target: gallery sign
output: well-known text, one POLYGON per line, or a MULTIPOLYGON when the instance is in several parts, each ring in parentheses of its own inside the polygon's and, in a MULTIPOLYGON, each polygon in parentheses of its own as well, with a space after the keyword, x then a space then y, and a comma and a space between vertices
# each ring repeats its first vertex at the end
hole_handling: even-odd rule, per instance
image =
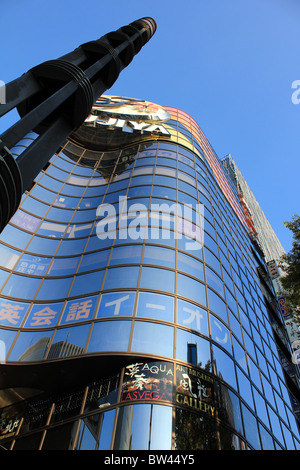
POLYGON ((177 365, 176 370, 176 390, 175 401, 177 404, 185 406, 189 408, 207 413, 214 417, 216 409, 213 398, 213 386, 214 382, 212 378, 201 370, 197 370, 186 366, 177 365))

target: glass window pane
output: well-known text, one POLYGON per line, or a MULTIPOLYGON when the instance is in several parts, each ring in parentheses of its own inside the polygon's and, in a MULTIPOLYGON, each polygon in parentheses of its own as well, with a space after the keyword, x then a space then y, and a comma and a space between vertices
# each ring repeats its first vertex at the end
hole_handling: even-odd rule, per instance
POLYGON ((200 280, 204 281, 204 276, 203 263, 190 256, 185 255, 179 252, 178 251, 177 258, 177 269, 193 276, 200 280))
POLYGON ((224 298, 224 289, 223 282, 212 270, 207 267, 206 270, 206 280, 208 285, 213 289, 220 295, 224 298))
POLYGON ((72 276, 68 278, 54 279, 45 279, 36 297, 37 300, 49 300, 62 299, 66 298, 73 279, 72 276))
POLYGON ((175 418, 175 449, 177 450, 186 451, 186 449, 201 450, 219 450, 219 437, 217 434, 217 430, 214 424, 210 420, 205 417, 201 416, 196 413, 192 413, 184 409, 177 408, 175 418), (187 432, 190 428, 194 432, 187 432))
POLYGON ((284 441, 280 424, 280 421, 278 417, 271 407, 269 406, 267 406, 271 424, 273 435, 278 439, 280 443, 284 445, 284 441))
POLYGON ((142 251, 142 247, 140 246, 135 246, 127 245, 129 246, 116 247, 113 249, 110 261, 110 265, 122 264, 133 263, 140 263, 142 251))
POLYGON ((189 362, 202 368, 206 368, 206 370, 210 370, 211 366, 210 343, 206 340, 190 332, 182 330, 177 327, 176 357, 176 358, 180 360, 189 362), (191 351, 193 352, 191 356, 191 351))
POLYGON ((34 332, 21 332, 19 335, 11 353, 10 354, 8 360, 11 361, 39 361, 44 359, 53 333, 52 331, 36 331, 34 332))
POLYGON ((0 329, 0 360, 1 362, 5 362, 7 354, 11 346, 14 339, 15 339, 16 333, 15 331, 11 331, 2 329, 0 329))
POLYGON ((150 450, 172 450, 172 408, 170 407, 158 405, 154 405, 152 411, 151 431, 150 450))
POLYGON ((93 318, 97 302, 98 296, 94 296, 92 297, 85 297, 81 299, 72 300, 67 302, 66 307, 64 311, 63 316, 60 322, 61 325, 84 321, 89 320, 93 318))
POLYGON ((140 287, 149 289, 158 290, 162 290, 170 292, 174 292, 175 286, 175 273, 176 272, 158 268, 144 267, 143 266, 142 270, 140 282, 140 287))
POLYGON ((3 289, 2 293, 5 295, 17 298, 26 299, 33 299, 36 293, 38 287, 41 281, 42 280, 24 276, 12 274, 3 289))
POLYGON ((177 304, 177 322, 180 324, 196 331, 207 336, 209 335, 208 330, 208 325, 207 312, 199 307, 191 303, 178 299, 177 304))
POLYGON ((107 289, 122 288, 137 287, 139 268, 138 266, 128 266, 126 267, 116 268, 112 268, 108 269, 105 280, 103 289, 105 290, 107 289))
POLYGON ((75 279, 71 290, 70 297, 74 296, 88 294, 86 293, 98 292, 100 291, 105 271, 106 270, 101 270, 103 271, 98 271, 87 274, 77 275, 75 279))
POLYGON ((220 321, 215 317, 212 315, 210 315, 211 333, 212 339, 222 346, 224 348, 231 354, 232 354, 232 350, 230 334, 229 329, 220 321))
POLYGON ((36 328, 51 327, 56 325, 63 307, 64 301, 59 303, 55 303, 43 304, 39 303, 34 305, 33 306, 26 320, 25 327, 28 328, 36 328))
POLYGON ((262 449, 265 450, 274 450, 274 443, 273 439, 267 430, 259 423, 259 428, 262 444, 262 449))
POLYGON ((248 442, 252 445, 255 450, 261 450, 259 435, 258 431, 257 422, 255 418, 249 410, 242 403, 242 412, 244 420, 245 435, 248 442))
POLYGON ((7 247, 3 245, 0 245, 0 265, 5 268, 9 269, 13 269, 16 264, 19 260, 21 256, 21 252, 15 250, 11 248, 7 247))
POLYGON ((205 262, 209 265, 221 276, 221 270, 220 263, 216 256, 209 250, 205 248, 204 247, 205 258, 205 262))
MULTIPOLYGON (((83 251, 86 244, 86 239, 85 238, 81 239, 70 239, 62 240, 56 255, 60 256, 77 255, 81 255, 83 251)), ((79 225, 77 229, 81 228, 80 227, 79 225)))
POLYGON ((32 240, 27 248, 27 251, 30 252, 39 254, 52 255, 54 254, 59 244, 60 240, 56 240, 49 238, 44 238, 37 236, 35 236, 32 240))
MULTIPOLYGON (((49 270, 47 274, 49 276, 64 276, 72 274, 74 274, 76 271, 77 266, 80 259, 79 257, 72 257, 68 258, 58 258, 53 260, 50 266, 49 270)), ((23 262, 23 257, 22 260, 23 262)))
POLYGON ((161 319, 163 321, 167 321, 174 322, 174 299, 169 296, 158 294, 140 292, 139 297, 137 309, 137 315, 141 317, 161 319))
POLYGON ((90 325, 83 325, 70 328, 63 328, 56 331, 53 341, 48 354, 47 359, 55 359, 61 357, 68 357, 83 354, 87 340, 89 331, 90 329, 90 325))
POLYGON ((88 353, 102 351, 126 351, 128 350, 131 322, 129 321, 121 321, 112 321, 95 323, 92 332, 87 351, 88 353))
POLYGON ((174 332, 173 328, 168 326, 155 323, 139 321, 135 321, 134 329, 131 347, 131 352, 140 352, 160 355, 164 356, 173 357, 173 350, 174 332))
POLYGON ((28 274, 36 276, 43 276, 46 272, 52 258, 48 258, 39 256, 30 255, 25 253, 21 258, 14 270, 21 273, 28 274))
POLYGON ((78 272, 83 272, 87 271, 101 268, 106 266, 107 265, 108 257, 109 259, 110 250, 104 250, 98 252, 84 255, 82 259, 79 267, 78 272))
POLYGON ((8 223, 4 229, 1 234, 1 240, 17 248, 24 249, 27 244, 31 238, 32 234, 19 229, 9 224, 8 223))
POLYGON ((179 273, 177 275, 177 294, 188 298, 191 300, 206 306, 206 299, 205 286, 199 282, 189 277, 179 273))
POLYGON ((228 322, 227 311, 225 302, 216 294, 210 289, 208 287, 207 292, 208 290, 208 295, 209 309, 213 311, 217 315, 225 322, 228 324, 228 322))
POLYGON ((152 246, 146 245, 145 247, 143 261, 144 264, 153 264, 160 265, 172 268, 175 268, 175 251, 169 249, 156 246, 152 246))
POLYGON ((237 384, 236 380, 235 369, 233 361, 228 355, 215 345, 212 345, 213 354, 212 352, 212 358, 214 373, 230 385, 237 391, 237 384))
POLYGON ((100 442, 98 449, 101 450, 109 450, 110 448, 111 441, 113 429, 115 413, 115 410, 111 410, 104 413, 103 419, 101 427, 100 442))
POLYGON ((237 373, 239 388, 240 394, 241 396, 249 406, 250 407, 254 410, 254 405, 252 393, 252 388, 249 380, 241 370, 240 370, 238 366, 236 369, 237 373))
POLYGON ((121 291, 123 292, 104 293, 101 297, 99 308, 97 316, 99 318, 114 316, 132 316, 134 307, 135 296, 135 292, 131 292, 121 291))
POLYGON ((19 327, 25 316, 31 303, 25 303, 12 300, 4 299, 0 298, 0 324, 2 325, 15 327, 19 327))

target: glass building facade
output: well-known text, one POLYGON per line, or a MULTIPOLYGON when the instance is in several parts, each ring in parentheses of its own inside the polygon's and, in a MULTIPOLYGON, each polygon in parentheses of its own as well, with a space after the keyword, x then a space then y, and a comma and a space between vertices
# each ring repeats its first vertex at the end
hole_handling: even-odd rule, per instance
MULTIPOLYGON (((299 397, 298 380, 294 376, 289 347, 283 335, 278 341, 283 324, 273 296, 265 262, 249 238, 242 208, 230 186, 218 159, 197 123, 185 112, 166 106, 168 118, 144 132, 135 132, 135 123, 125 132, 124 121, 109 128, 107 120, 92 127, 94 138, 86 125, 55 154, 24 195, 20 207, 1 235, 0 254, 0 324, 1 386, 0 447, 9 450, 208 450, 243 449, 268 450, 299 450, 299 424, 294 409, 299 397)), ((17 156, 36 136, 33 132, 13 150, 17 156)))

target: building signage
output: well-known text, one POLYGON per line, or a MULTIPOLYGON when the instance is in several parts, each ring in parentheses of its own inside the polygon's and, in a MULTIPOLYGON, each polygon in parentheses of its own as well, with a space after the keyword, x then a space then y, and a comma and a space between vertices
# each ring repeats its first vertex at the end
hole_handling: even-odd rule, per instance
POLYGON ((13 217, 12 216, 11 222, 20 228, 27 230, 30 232, 34 232, 42 220, 38 218, 24 212, 20 210, 18 210, 13 217))
POLYGON ((6 438, 13 436, 16 432, 18 428, 20 422, 20 418, 18 417, 11 417, 13 418, 7 417, 2 417, 1 415, 0 422, 0 440, 6 438))
POLYGON ((88 117, 85 122, 85 124, 93 124, 93 126, 104 126, 111 130, 115 129, 119 129, 125 132, 130 133, 137 132, 141 134, 147 133, 150 134, 155 134, 159 135, 170 136, 169 132, 163 125, 155 124, 150 124, 146 122, 128 121, 121 119, 111 118, 105 119, 103 118, 99 119, 99 117, 91 114, 88 117))
POLYGON ((88 297, 67 302, 66 308, 64 312, 63 317, 60 323, 61 324, 77 323, 82 321, 91 320, 93 317, 97 301, 97 295, 92 297, 88 297))
POLYGON ((216 407, 213 401, 213 393, 212 388, 214 383, 213 379, 202 371, 188 367, 177 365, 176 370, 176 392, 175 401, 176 403, 214 416, 216 407))
POLYGON ((122 402, 126 401, 147 400, 159 400, 172 402, 173 395, 172 391, 173 387, 173 365, 166 362, 151 362, 147 363, 139 362, 130 365, 125 368, 121 399, 122 402))
POLYGON ((282 315, 284 316, 282 317, 286 317, 290 315, 286 306, 285 298, 283 297, 279 297, 278 300, 282 315))
POLYGON ((92 113, 98 115, 130 120, 130 119, 148 122, 164 122, 170 119, 170 114, 166 109, 159 105, 148 101, 132 98, 119 96, 103 95, 96 102, 92 109, 92 113))
POLYGON ((176 369, 176 386, 173 387, 174 378, 173 365, 168 362, 138 362, 130 365, 125 368, 121 398, 122 402, 130 402, 140 400, 159 400, 166 401, 206 413, 214 417, 216 408, 213 398, 213 387, 214 383, 213 379, 200 369, 198 370, 177 364, 176 369))
POLYGON ((63 307, 64 303, 62 301, 61 303, 41 304, 34 304, 29 314, 25 324, 25 328, 45 328, 52 327, 56 325, 63 307))
POLYGON ((30 304, 26 303, 18 302, 11 300, 4 299, 0 299, 0 324, 8 326, 19 327, 21 324, 30 305, 30 304))
POLYGON ((86 127, 102 128, 108 130, 118 130, 128 134, 155 135, 170 137, 170 133, 162 123, 166 121, 170 118, 169 113, 162 107, 153 103, 137 99, 121 97, 103 96, 96 103, 93 107, 91 113, 86 119, 84 125, 86 127))

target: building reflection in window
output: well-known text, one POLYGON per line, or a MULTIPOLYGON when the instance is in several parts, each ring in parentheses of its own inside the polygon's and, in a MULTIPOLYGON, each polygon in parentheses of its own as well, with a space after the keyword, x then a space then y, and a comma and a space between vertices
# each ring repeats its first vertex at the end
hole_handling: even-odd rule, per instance
POLYGON ((177 329, 176 357, 178 359, 185 362, 191 359, 194 361, 193 364, 210 372, 211 366, 210 343, 205 339, 198 336, 188 331, 177 329))
POLYGON ((114 445, 114 449, 123 450, 171 450, 172 446, 172 408, 167 406, 150 404, 140 404, 136 405, 128 405, 120 408, 118 418, 114 445))
POLYGON ((109 450, 111 442, 115 414, 115 410, 111 410, 95 415, 93 415, 82 420, 80 427, 80 431, 77 445, 75 450, 109 450))

